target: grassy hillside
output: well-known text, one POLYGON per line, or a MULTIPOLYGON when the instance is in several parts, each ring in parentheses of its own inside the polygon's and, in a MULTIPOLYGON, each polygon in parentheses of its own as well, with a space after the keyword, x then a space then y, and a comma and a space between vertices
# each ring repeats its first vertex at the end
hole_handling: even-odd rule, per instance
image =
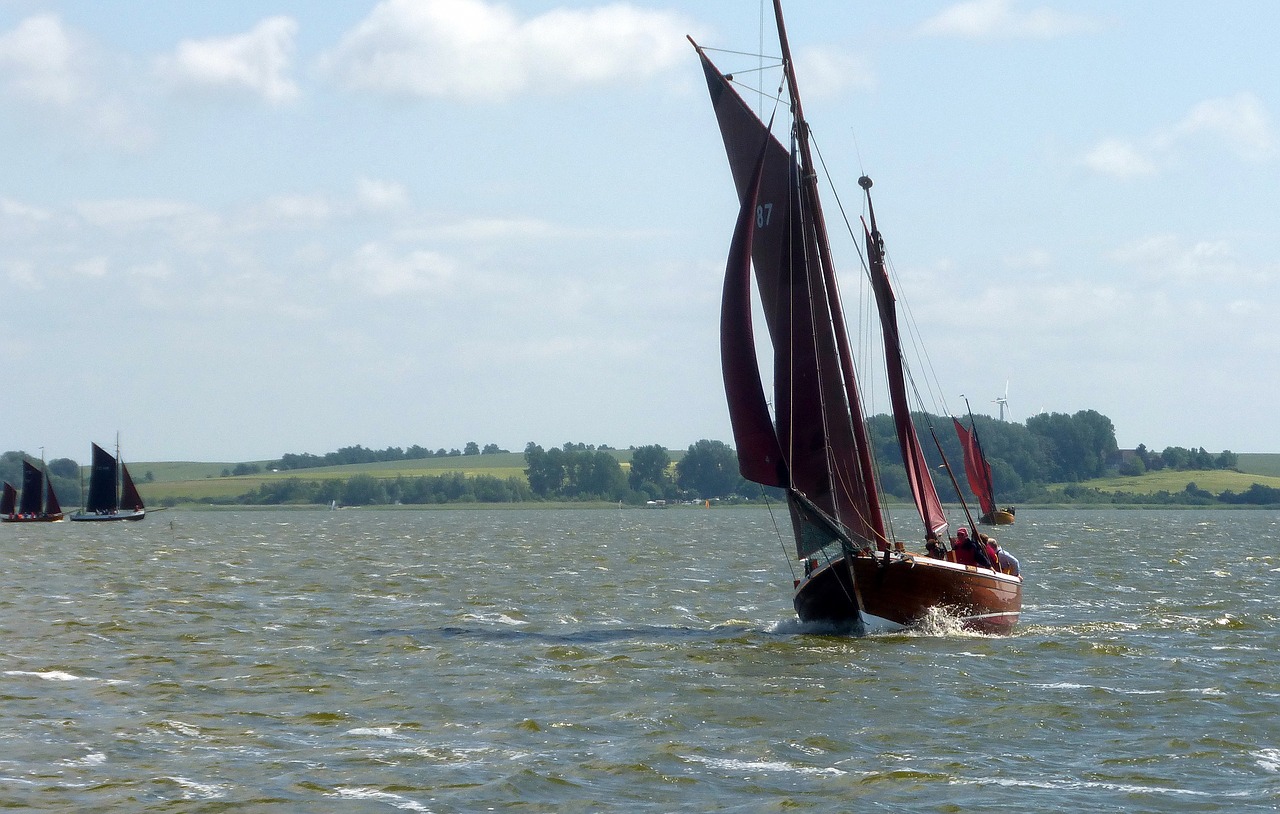
POLYGON ((1184 491, 1189 483, 1195 483, 1197 487, 1217 495, 1228 490, 1238 493, 1245 491, 1255 483, 1280 489, 1280 476, 1273 476, 1221 470, 1203 471, 1179 471, 1161 470, 1134 477, 1117 477, 1098 479, 1083 482, 1081 486, 1097 489, 1104 492, 1127 492, 1133 494, 1153 494, 1163 491, 1175 493, 1184 491))
MULTIPOLYGON (((236 464, 220 463, 130 463, 129 468, 145 501, 152 504, 170 500, 196 501, 208 498, 232 498, 256 489, 263 483, 291 478, 306 480, 347 479, 355 475, 366 475, 376 478, 393 480, 400 477, 417 477, 461 473, 468 476, 485 475, 503 479, 510 477, 524 477, 524 453, 497 453, 482 455, 437 457, 411 460, 263 472, 251 475, 222 477, 221 472, 235 468, 236 464), (148 471, 154 477, 146 481, 148 471)), ((626 469, 630 459, 630 451, 616 451, 615 453, 626 469)))
POLYGON ((1238 457, 1238 465, 1241 472, 1253 475, 1263 475, 1271 477, 1280 477, 1280 454, 1272 453, 1240 453, 1238 457))
MULTIPOLYGON (((152 504, 173 500, 181 502, 233 498, 256 489, 263 483, 290 478, 307 480, 346 479, 358 474, 387 479, 461 473, 468 476, 485 475, 500 478, 523 477, 525 464, 523 453, 499 453, 487 455, 438 457, 414 460, 278 471, 265 471, 252 475, 222 477, 222 472, 233 469, 237 463, 163 462, 129 464, 145 500, 152 504)), ((1245 492, 1254 482, 1280 489, 1280 454, 1240 454, 1240 471, 1158 471, 1135 477, 1116 477, 1086 481, 1082 486, 1106 492, 1125 492, 1133 494, 1180 493, 1190 482, 1216 495, 1224 491, 1245 492)), ((625 468, 629 465, 630 451, 621 450, 613 452, 625 468)), ((671 451, 673 461, 682 456, 682 451, 671 451)), ((257 462, 260 467, 268 462, 257 462)))

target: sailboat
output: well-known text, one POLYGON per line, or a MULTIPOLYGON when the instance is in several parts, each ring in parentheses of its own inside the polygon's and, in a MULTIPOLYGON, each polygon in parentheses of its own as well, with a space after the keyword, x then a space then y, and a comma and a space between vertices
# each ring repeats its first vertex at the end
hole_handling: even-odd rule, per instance
POLYGON ((869 216, 863 225, 867 270, 875 296, 885 351, 888 389, 902 457, 930 554, 912 552, 892 534, 892 519, 880 491, 818 187, 818 177, 779 0, 773 3, 787 92, 782 100, 793 120, 785 146, 750 108, 702 47, 689 38, 700 57, 740 202, 726 266, 720 315, 722 371, 740 471, 746 479, 785 491, 798 561, 803 562, 803 576, 794 579, 793 605, 801 621, 828 623, 857 632, 910 627, 940 613, 959 620, 964 627, 984 632, 1008 633, 1020 616, 1022 577, 1001 571, 995 557, 962 528, 951 541, 948 524, 909 411, 893 290, 886 269, 884 244, 871 203, 871 178, 860 178, 869 216), (751 296, 753 273, 773 352, 773 398, 766 398, 755 345, 751 296))
POLYGON ((5 483, 4 497, 0 501, 0 522, 56 522, 64 519, 64 515, 44 465, 38 467, 24 459, 23 464, 23 485, 21 495, 15 507, 12 501, 16 495, 11 495, 12 485, 5 483))
POLYGON ((0 495, 0 517, 6 518, 16 513, 17 499, 18 496, 16 488, 5 480, 2 492, 0 495))
POLYGON ((959 420, 953 416, 954 426, 963 451, 965 473, 969 484, 979 503, 980 511, 979 523, 991 525, 1011 525, 1015 519, 1015 511, 1013 507, 998 508, 995 501, 992 475, 990 467, 982 448, 976 425, 970 412, 970 427, 966 428, 959 420))
POLYGON ((70 519, 74 521, 100 521, 141 520, 147 515, 143 502, 123 461, 119 460, 118 448, 115 456, 94 443, 92 447, 92 462, 87 496, 83 510, 72 514, 70 519))

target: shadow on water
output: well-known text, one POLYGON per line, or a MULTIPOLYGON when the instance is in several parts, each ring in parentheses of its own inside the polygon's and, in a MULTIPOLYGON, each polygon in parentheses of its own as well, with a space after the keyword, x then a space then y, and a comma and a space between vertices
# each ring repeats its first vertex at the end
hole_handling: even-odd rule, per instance
POLYGON ((371 631, 374 636, 405 636, 422 641, 453 641, 470 639, 496 643, 598 644, 641 641, 658 644, 698 641, 718 641, 749 636, 786 638, 799 637, 882 640, 922 637, 988 638, 986 634, 964 629, 957 620, 940 613, 930 617, 914 628, 889 632, 868 632, 856 625, 821 622, 803 622, 794 618, 759 627, 742 624, 715 625, 708 628, 654 625, 588 628, 557 632, 514 626, 450 625, 434 628, 378 629, 371 631))
POLYGON ((419 629, 379 629, 372 632, 376 636, 405 636, 424 641, 454 641, 462 639, 473 639, 488 642, 571 644, 598 644, 628 641, 649 641, 657 643, 706 640, 713 641, 753 634, 765 634, 770 633, 744 625, 723 625, 705 629, 682 626, 659 626, 613 627, 573 630, 561 633, 505 627, 462 626, 452 625, 437 628, 419 629))

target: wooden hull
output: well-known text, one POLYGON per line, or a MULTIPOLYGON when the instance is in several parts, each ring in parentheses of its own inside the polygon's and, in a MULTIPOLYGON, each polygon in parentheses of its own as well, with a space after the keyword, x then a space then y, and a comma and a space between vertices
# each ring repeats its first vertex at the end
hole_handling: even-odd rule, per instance
POLYGON ((72 521, 83 522, 139 521, 143 519, 146 515, 145 509, 136 511, 105 514, 101 514, 78 512, 69 517, 72 521))
POLYGON ((961 565, 913 554, 891 554, 887 561, 881 556, 856 556, 851 558, 854 580, 850 580, 850 558, 843 558, 817 568, 797 585, 793 603, 801 620, 807 622, 827 622, 838 625, 858 625, 861 621, 854 589, 855 582, 864 613, 900 627, 911 627, 924 619, 931 609, 939 608, 957 616, 965 628, 985 633, 1008 634, 1020 619, 1022 579, 979 567, 961 565))
POLYGON ((1012 512, 1001 509, 997 509, 991 513, 982 515, 978 522, 989 525, 1012 525, 1015 521, 1015 516, 1012 512))
POLYGON ((35 515, 7 515, 0 517, 0 522, 23 523, 50 522, 57 522, 65 519, 65 514, 60 513, 35 515))

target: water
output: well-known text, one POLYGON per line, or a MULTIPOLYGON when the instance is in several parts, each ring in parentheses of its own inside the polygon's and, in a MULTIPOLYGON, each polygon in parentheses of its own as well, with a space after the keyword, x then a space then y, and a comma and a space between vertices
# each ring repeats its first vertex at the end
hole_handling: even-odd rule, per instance
POLYGON ((1021 630, 1007 639, 964 634, 942 619, 920 634, 849 638, 803 629, 791 614, 787 565, 769 513, 759 510, 161 512, 138 524, 10 525, 0 536, 0 807, 51 811, 306 812, 1029 811, 1154 812, 1275 811, 1280 794, 1279 515, 1273 512, 1032 511, 999 534, 1029 576, 1021 630))

